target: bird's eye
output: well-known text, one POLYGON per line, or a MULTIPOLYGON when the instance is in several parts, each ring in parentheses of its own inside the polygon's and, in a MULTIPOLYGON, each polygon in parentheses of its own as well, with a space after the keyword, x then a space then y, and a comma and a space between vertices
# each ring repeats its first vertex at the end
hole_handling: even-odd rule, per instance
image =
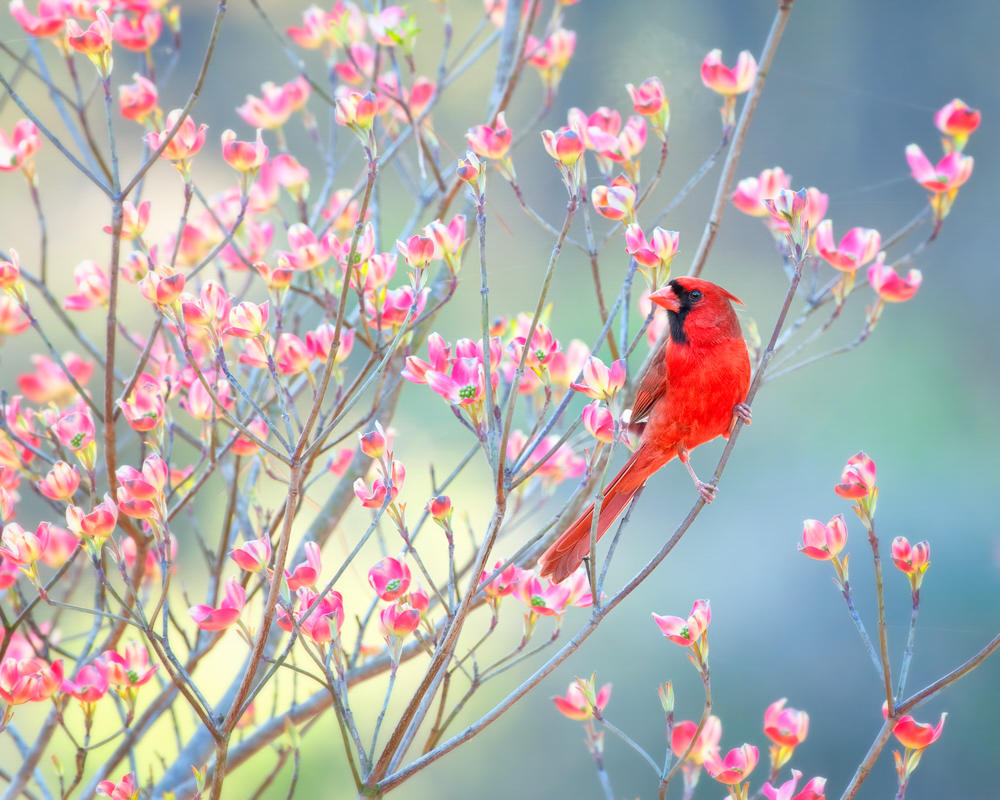
POLYGON ((689 293, 690 299, 695 302, 701 299, 703 295, 700 290, 694 290, 689 293))

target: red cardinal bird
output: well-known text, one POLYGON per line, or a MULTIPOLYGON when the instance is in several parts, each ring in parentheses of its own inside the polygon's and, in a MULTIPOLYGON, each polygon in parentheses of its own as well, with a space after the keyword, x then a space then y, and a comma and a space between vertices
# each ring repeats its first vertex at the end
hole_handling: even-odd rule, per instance
MULTIPOLYGON (((688 460, 690 450, 721 435, 728 438, 736 414, 750 423, 750 408, 743 403, 749 387, 751 369, 747 348, 731 301, 742 302, 713 282, 682 276, 650 295, 650 300, 668 311, 669 337, 662 354, 651 367, 638 390, 629 424, 644 423, 640 444, 617 475, 606 485, 597 524, 597 539, 604 534, 651 475, 674 457, 681 458, 702 498, 711 503, 716 488, 699 480, 688 460)), ((540 558, 541 574, 559 583, 575 571, 589 552, 593 512, 592 504, 540 558)))

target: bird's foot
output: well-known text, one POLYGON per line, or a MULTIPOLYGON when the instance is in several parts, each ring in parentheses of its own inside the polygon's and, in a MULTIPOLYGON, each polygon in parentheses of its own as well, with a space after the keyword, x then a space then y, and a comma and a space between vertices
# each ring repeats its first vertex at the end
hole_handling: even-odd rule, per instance
POLYGON ((704 482, 699 479, 695 479, 694 483, 697 491, 700 497, 706 504, 710 504, 715 498, 719 489, 712 484, 704 482))
POLYGON ((715 485, 702 481, 698 477, 690 463, 690 454, 688 450, 682 447, 679 451, 678 455, 679 459, 684 465, 689 474, 700 497, 705 504, 710 504, 716 497, 718 489, 715 485))
POLYGON ((745 425, 750 425, 752 416, 751 411, 751 407, 746 403, 738 403, 733 410, 734 415, 743 421, 745 425))

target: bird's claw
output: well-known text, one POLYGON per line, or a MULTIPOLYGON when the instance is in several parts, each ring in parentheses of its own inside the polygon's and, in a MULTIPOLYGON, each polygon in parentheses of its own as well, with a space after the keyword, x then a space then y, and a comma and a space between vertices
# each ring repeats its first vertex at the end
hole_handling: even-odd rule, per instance
POLYGON ((706 504, 710 504, 715 498, 719 488, 710 483, 707 483, 700 480, 695 480, 695 487, 700 497, 706 504))
POLYGON ((745 425, 750 425, 752 415, 750 406, 746 403, 738 403, 733 410, 734 415, 743 421, 745 425))

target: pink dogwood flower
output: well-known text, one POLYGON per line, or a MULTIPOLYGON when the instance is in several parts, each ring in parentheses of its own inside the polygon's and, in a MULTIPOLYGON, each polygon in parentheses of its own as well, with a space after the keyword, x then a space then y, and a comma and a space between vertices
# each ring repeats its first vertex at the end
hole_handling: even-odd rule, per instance
POLYGON ((221 134, 223 158, 230 166, 242 173, 255 173, 268 158, 269 150, 262 140, 261 129, 257 129, 256 142, 237 141, 235 131, 228 129, 221 134))
POLYGON ((838 245, 834 245, 832 221, 828 219, 820 222, 815 231, 815 247, 820 256, 836 269, 846 272, 852 272, 871 261, 879 251, 881 244, 881 236, 877 230, 857 227, 850 229, 843 237, 838 245))
POLYGON ((217 608, 203 604, 194 606, 189 609, 189 614, 201 630, 208 631, 221 631, 231 626, 238 618, 246 602, 246 592, 242 585, 234 578, 230 578, 226 583, 223 598, 217 608))
POLYGON ((857 499, 870 497, 877 487, 875 462, 865 452, 859 452, 848 459, 839 483, 835 488, 835 492, 840 496, 846 499, 857 499))
POLYGON ((762 794, 770 800, 824 800, 826 779, 821 777, 814 777, 804 786, 802 791, 795 795, 795 791, 802 774, 799 770, 791 770, 792 777, 779 787, 774 787, 769 781, 761 787, 762 794))
POLYGON ((504 159, 512 143, 513 137, 513 132, 506 124, 504 113, 497 114, 494 126, 480 125, 469 129, 466 134, 466 138, 472 151, 479 157, 496 161, 504 159))
POLYGON ((76 468, 63 461, 57 461, 45 476, 36 484, 40 492, 47 498, 58 501, 66 501, 72 498, 78 488, 81 478, 76 468))
POLYGON ((830 560, 836 557, 843 549, 846 544, 848 533, 846 523, 842 515, 837 515, 826 524, 814 519, 805 520, 803 524, 803 542, 799 547, 799 551, 811 558, 817 560, 830 560))
POLYGON ((582 382, 570 384, 570 388, 596 400, 609 401, 624 385, 626 374, 625 362, 621 359, 617 360, 608 368, 599 358, 590 356, 584 364, 582 382))
MULTIPOLYGON (((721 720, 716 715, 709 715, 695 743, 684 762, 700 766, 713 753, 717 752, 722 732, 721 720)), ((698 726, 694 721, 681 721, 674 725, 671 740, 671 747, 675 756, 679 758, 688 750, 698 726)))
POLYGON ((594 401, 583 408, 582 417, 585 429, 599 442, 610 443, 614 440, 614 417, 608 408, 604 406, 598 401, 594 401))
POLYGON ((109 686, 106 669, 99 660, 97 662, 81 667, 74 678, 63 679, 61 690, 68 693, 85 704, 95 703, 107 694, 109 686))
POLYGON ((972 173, 975 159, 955 151, 944 156, 936 165, 932 165, 918 145, 910 143, 905 152, 913 178, 923 187, 936 194, 954 191, 968 180, 972 173))
POLYGON ((410 586, 411 576, 409 568, 404 562, 392 557, 386 557, 370 568, 368 575, 368 582, 382 600, 389 602, 394 601, 405 595, 410 586))
POLYGON ((271 545, 268 536, 264 535, 258 539, 248 541, 230 551, 230 557, 245 571, 256 573, 261 572, 266 569, 271 557, 271 545))
POLYGON ((795 748, 807 738, 809 723, 808 713, 789 707, 785 708, 786 698, 782 698, 770 705, 766 710, 764 716, 764 734, 780 747, 795 748))
POLYGON ((751 52, 746 50, 739 53, 736 65, 732 68, 725 66, 722 62, 722 50, 713 48, 705 57, 701 65, 700 71, 703 84, 708 88, 724 96, 741 94, 749 90, 757 74, 757 64, 751 52))
POLYGON ((421 617, 420 611, 414 608, 408 608, 393 604, 383 609, 380 613, 381 626, 387 637, 404 637, 415 630, 419 625, 421 617))
POLYGON ((85 514, 82 509, 74 505, 68 506, 66 512, 67 528, 79 537, 90 539, 98 544, 102 543, 117 525, 118 513, 118 508, 109 494, 105 494, 103 501, 96 506, 89 514, 85 514))
POLYGON ((624 176, 620 175, 613 180, 610 186, 598 185, 592 191, 591 199, 594 209, 601 215, 611 220, 618 221, 627 218, 632 220, 637 193, 635 186, 624 176))
POLYGON ((563 584, 553 584, 527 571, 523 571, 515 589, 516 594, 529 608, 532 615, 551 616, 561 616, 565 611, 572 590, 563 584))
POLYGON ((634 223, 627 226, 625 235, 626 241, 626 251, 642 267, 668 266, 678 251, 679 241, 679 233, 675 231, 667 231, 659 227, 654 228, 648 240, 639 225, 634 223))
POLYGON ((661 616, 654 613, 652 615, 654 621, 666 637, 675 643, 685 647, 690 647, 697 642, 706 632, 711 619, 711 612, 709 600, 695 600, 691 613, 687 619, 674 616, 661 616))
POLYGON ((203 124, 198 126, 189 114, 185 117, 176 134, 168 140, 168 135, 180 118, 182 113, 182 109, 174 109, 168 114, 162 131, 152 131, 146 134, 145 140, 150 149, 156 151, 164 142, 168 142, 159 157, 170 160, 184 162, 199 152, 204 144, 206 139, 207 125, 203 124))
POLYGON ((0 665, 0 700, 10 705, 18 705, 30 702, 37 702, 47 699, 61 689, 63 678, 63 667, 61 659, 51 663, 36 657, 19 660, 12 657, 6 657, 0 665))
POLYGON ((305 561, 299 563, 290 572, 286 569, 285 576, 290 591, 296 591, 303 587, 314 587, 322 570, 321 551, 318 544, 312 541, 304 543, 305 561))
POLYGON ((593 690, 593 679, 589 682, 578 679, 570 684, 565 695, 552 698, 557 710, 567 718, 577 721, 585 721, 594 717, 595 710, 599 713, 603 712, 609 701, 612 687, 610 683, 604 685, 595 694, 593 690), (585 685, 586 689, 582 688, 581 683, 585 685))
POLYGON ((766 217, 770 214, 764 202, 765 199, 776 197, 781 190, 790 188, 790 178, 780 166, 762 170, 758 177, 749 177, 738 182, 737 187, 732 197, 733 205, 745 214, 757 217, 766 217))
POLYGON ((758 748, 749 744, 745 744, 731 750, 723 759, 718 752, 712 752, 705 760, 705 767, 710 776, 719 782, 728 785, 738 784, 746 778, 757 765, 759 757, 758 748))
POLYGON ((881 299, 887 302, 905 302, 913 298, 922 283, 922 272, 917 269, 910 269, 904 279, 895 269, 884 264, 884 254, 880 253, 879 257, 868 269, 867 274, 869 282, 873 289, 881 299))
POLYGON ((138 797, 138 788, 136 783, 136 779, 133 773, 127 773, 117 782, 110 780, 101 781, 97 787, 97 794, 108 797, 112 800, 136 800, 138 797))
POLYGON ((51 37, 63 30, 66 17, 63 5, 59 0, 39 0, 37 8, 37 15, 32 14, 28 11, 24 0, 11 0, 9 7, 10 12, 13 17, 29 35, 41 38, 51 37))
MULTIPOLYGON (((893 733, 899 742, 909 750, 923 750, 940 737, 948 712, 943 712, 937 725, 917 722, 912 715, 906 715, 899 719, 893 729, 893 733)), ((883 705, 883 714, 887 711, 883 705)))

